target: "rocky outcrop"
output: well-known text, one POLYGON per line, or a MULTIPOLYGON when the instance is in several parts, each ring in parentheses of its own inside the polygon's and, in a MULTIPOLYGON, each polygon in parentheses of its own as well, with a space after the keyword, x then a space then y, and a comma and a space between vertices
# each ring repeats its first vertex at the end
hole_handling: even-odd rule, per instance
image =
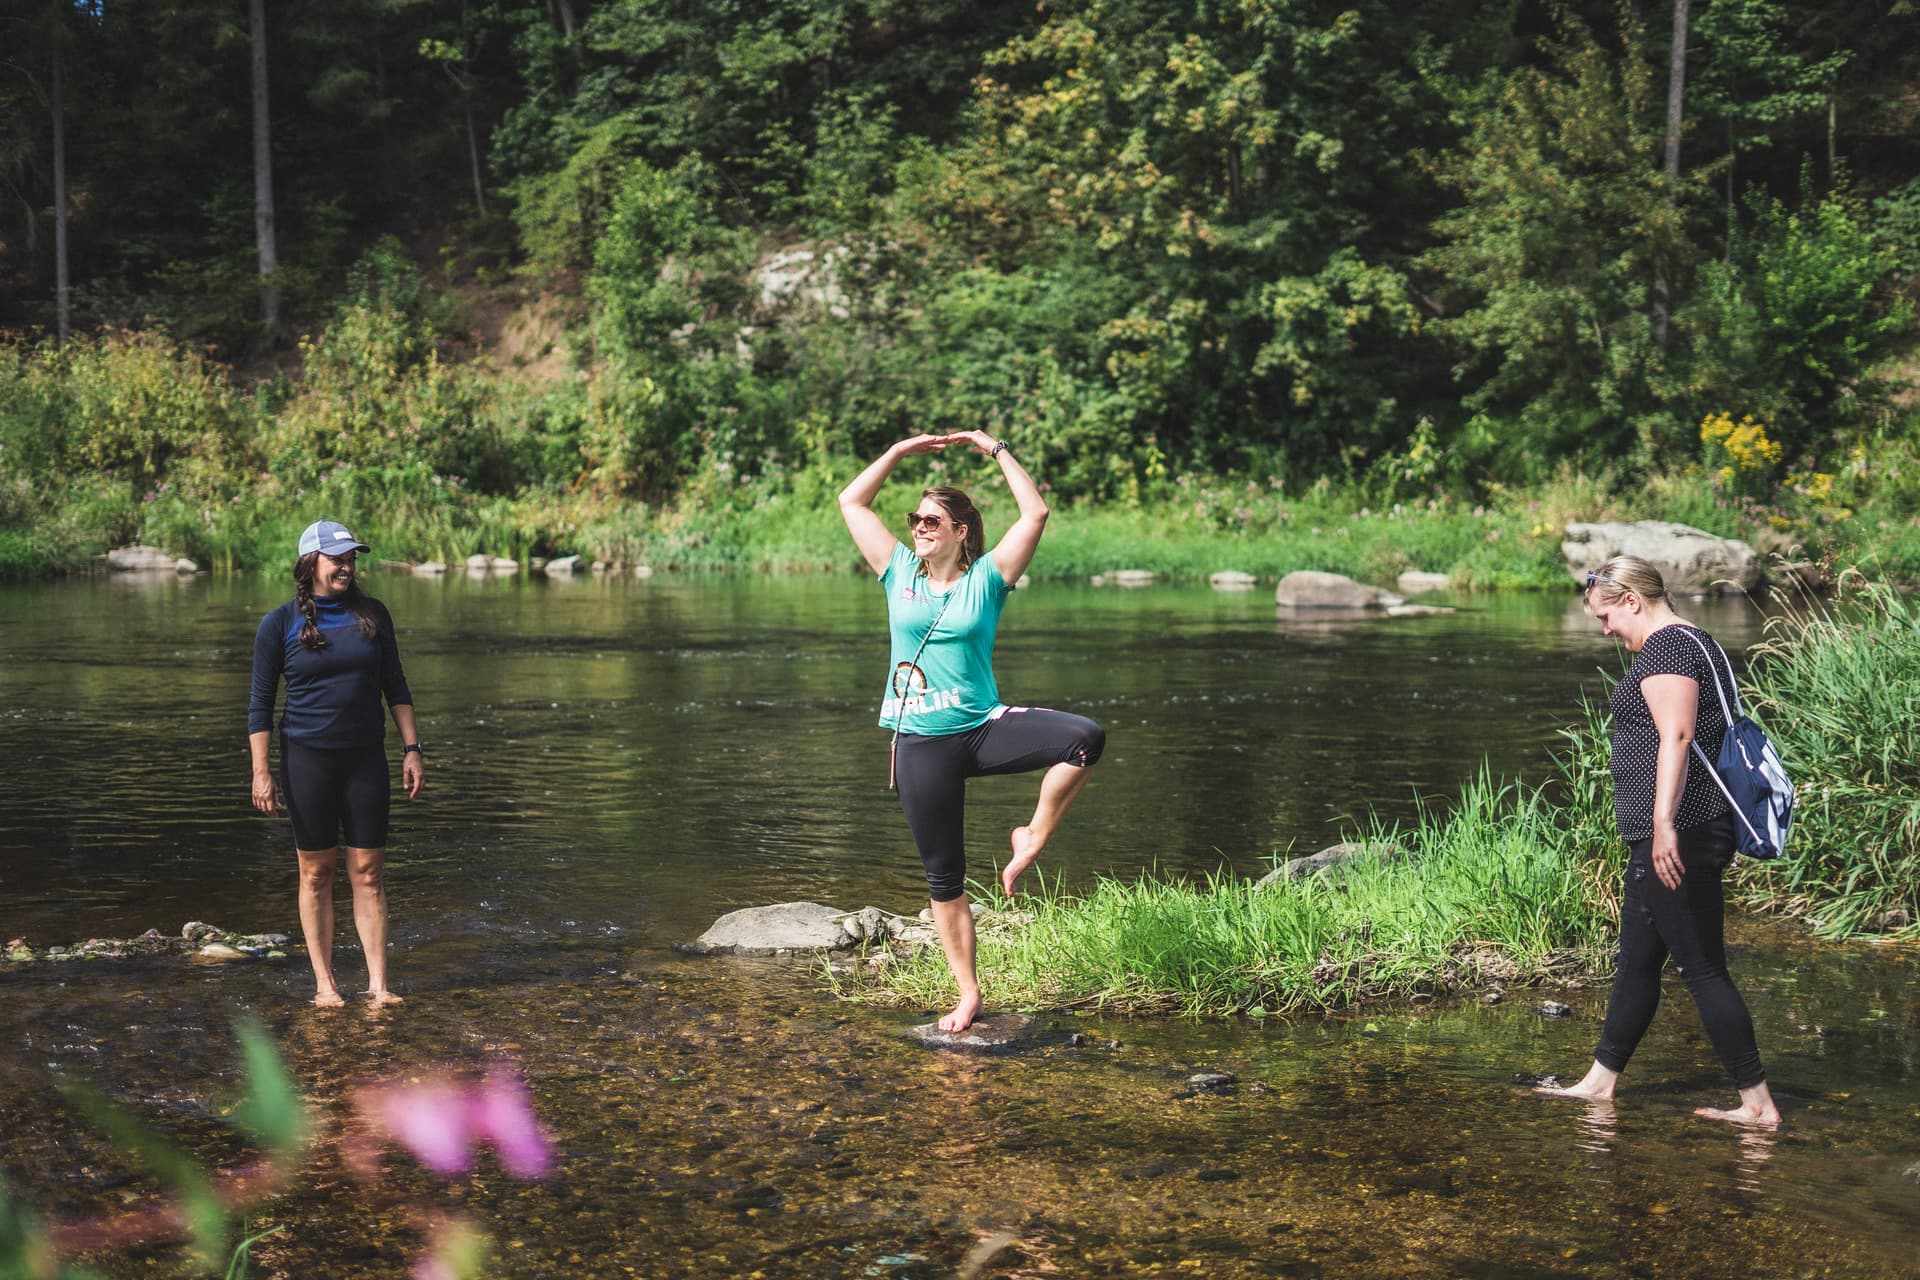
POLYGON ((1661 573, 1669 593, 1698 596, 1719 593, 1744 593, 1754 591, 1764 583, 1764 567, 1759 553, 1742 541, 1720 538, 1691 526, 1659 521, 1627 523, 1574 523, 1565 528, 1562 556, 1575 581, 1616 555, 1633 555, 1651 562, 1661 573))
POLYGON ((1363 584, 1343 575, 1317 571, 1302 570, 1287 574, 1278 584, 1275 595, 1275 605, 1286 609, 1369 610, 1383 610, 1404 605, 1404 599, 1390 592, 1363 584))
POLYGON ((1223 570, 1210 575, 1208 580, 1210 586, 1217 590, 1248 590, 1255 586, 1257 581, 1255 575, 1243 571, 1231 570, 1223 570))

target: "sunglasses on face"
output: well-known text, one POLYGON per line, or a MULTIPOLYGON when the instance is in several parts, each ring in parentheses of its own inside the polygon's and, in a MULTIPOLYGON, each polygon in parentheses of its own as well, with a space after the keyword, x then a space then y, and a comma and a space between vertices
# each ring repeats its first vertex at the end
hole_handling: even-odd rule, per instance
POLYGON ((928 532, 938 531, 943 521, 942 515, 937 514, 928 514, 924 515, 917 512, 909 512, 906 517, 909 529, 916 532, 924 527, 928 532))
POLYGON ((1588 570, 1585 575, 1584 580, 1577 590, 1582 597, 1598 583, 1603 583, 1617 587, 1623 590, 1628 590, 1624 585, 1596 570, 1588 570))

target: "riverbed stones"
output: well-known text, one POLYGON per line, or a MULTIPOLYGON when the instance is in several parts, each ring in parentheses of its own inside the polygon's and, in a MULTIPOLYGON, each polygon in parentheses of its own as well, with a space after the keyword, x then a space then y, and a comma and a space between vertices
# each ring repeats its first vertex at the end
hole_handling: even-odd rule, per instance
POLYGON ((1187 1088, 1190 1093, 1223 1092, 1231 1088, 1237 1079, 1235 1073, 1223 1071, 1201 1071, 1190 1075, 1187 1080, 1187 1088))
POLYGON ((1665 521, 1570 523, 1563 534, 1562 555, 1567 567, 1576 580, 1616 555, 1635 555, 1658 567, 1669 593, 1700 596, 1718 593, 1748 593, 1760 587, 1765 577, 1761 556, 1745 542, 1721 538, 1691 526, 1665 521))
POLYGON ((1572 1011, 1570 1007, 1563 1003, 1551 1000, 1542 1000, 1536 1006, 1536 1010, 1541 1017, 1556 1019, 1571 1016, 1572 1011))
POLYGON ((1156 577, 1154 571, 1142 569, 1121 569, 1110 571, 1106 576, 1107 583, 1111 585, 1130 588, 1146 586, 1152 584, 1156 577))
POLYGON ((448 567, 444 562, 434 561, 429 561, 413 565, 411 571, 415 576, 431 577, 443 575, 447 572, 448 567))
POLYGON ((1230 591, 1241 591, 1253 589, 1257 582, 1255 575, 1240 570, 1222 570, 1209 575, 1209 585, 1217 590, 1230 591))
POLYGON ((214 963, 250 959, 250 953, 237 947, 218 941, 210 942, 199 948, 195 955, 195 961, 203 963, 214 963))
POLYGON ((1381 610, 1406 604, 1401 597, 1383 589, 1360 583, 1344 575, 1312 570, 1299 570, 1285 575, 1276 587, 1275 604, 1281 608, 1297 610, 1344 610, 1348 611, 1381 610))
POLYGON ((682 948, 699 954, 749 956, 782 956, 843 949, 853 944, 842 924, 848 913, 819 903, 801 901, 738 909, 719 918, 704 934, 682 948))
POLYGON ((1004 1052, 1022 1047, 1031 1042, 1034 1036, 1035 1020, 1030 1016, 1012 1013, 979 1016, 968 1028, 958 1032, 944 1032, 939 1029, 937 1021, 918 1025, 909 1030, 909 1037, 931 1047, 963 1050, 1004 1052))
POLYGON ((544 573, 551 578, 571 577, 581 572, 581 557, 577 555, 569 555, 548 560, 544 567, 544 573))

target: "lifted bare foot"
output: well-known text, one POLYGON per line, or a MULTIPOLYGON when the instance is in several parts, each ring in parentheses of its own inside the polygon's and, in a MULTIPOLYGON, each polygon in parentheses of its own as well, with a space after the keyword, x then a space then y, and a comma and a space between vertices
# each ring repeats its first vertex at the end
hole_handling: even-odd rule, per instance
POLYGON ((376 1006, 383 1006, 401 1003, 403 998, 388 990, 370 991, 366 992, 369 1004, 376 1006))
POLYGON ((942 1032, 953 1033, 963 1031, 969 1027, 979 1014, 982 1002, 981 996, 977 993, 970 995, 964 995, 952 1010, 938 1021, 938 1027, 942 1032))
POLYGON ((1001 873, 1001 882, 1005 895, 1011 897, 1020 878, 1039 856, 1040 851, 1028 827, 1022 826, 1012 830, 1010 838, 1012 857, 1001 873))
POLYGON ((336 988, 318 991, 312 999, 312 1004, 321 1008, 332 1008, 343 1007, 345 1003, 344 999, 336 988))
POLYGON ((1704 1107, 1696 1108, 1694 1114, 1703 1117, 1754 1128, 1775 1129, 1781 1124, 1781 1117, 1777 1109, 1772 1107, 1752 1110, 1744 1106, 1728 1109, 1704 1107))

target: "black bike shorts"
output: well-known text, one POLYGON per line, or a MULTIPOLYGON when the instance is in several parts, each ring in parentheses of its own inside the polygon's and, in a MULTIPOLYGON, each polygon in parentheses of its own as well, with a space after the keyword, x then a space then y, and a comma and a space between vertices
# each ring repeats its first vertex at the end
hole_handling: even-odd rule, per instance
POLYGON ((387 840, 391 794, 391 777, 383 744, 341 749, 307 747, 282 737, 281 744, 282 784, 286 807, 292 823, 297 850, 322 851, 344 845, 360 848, 384 848, 387 840))

